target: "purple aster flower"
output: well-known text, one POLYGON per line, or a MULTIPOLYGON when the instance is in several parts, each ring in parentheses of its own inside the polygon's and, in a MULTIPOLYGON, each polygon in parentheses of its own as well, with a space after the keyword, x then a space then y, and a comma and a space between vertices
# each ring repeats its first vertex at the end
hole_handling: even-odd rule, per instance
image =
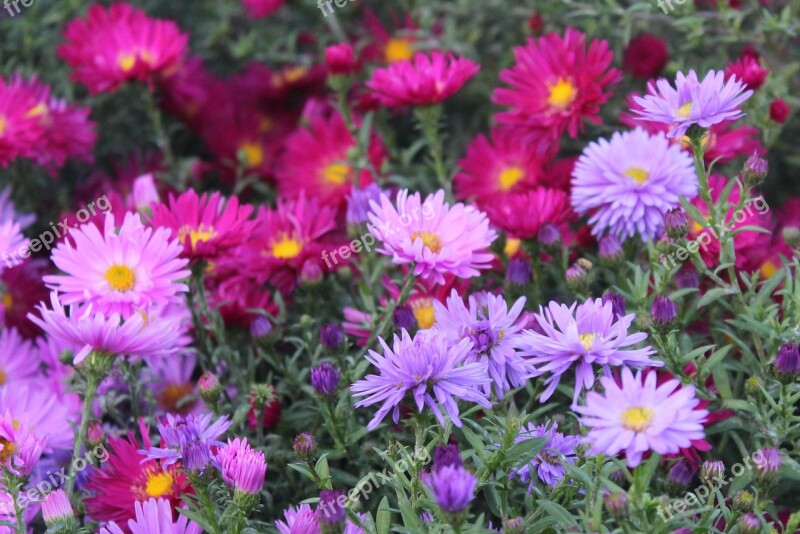
POLYGON ((371 350, 366 359, 377 368, 379 375, 372 374, 352 385, 351 389, 354 397, 365 397, 356 403, 355 407, 369 406, 378 403, 384 403, 367 426, 368 430, 375 429, 391 409, 394 423, 399 421, 399 405, 410 392, 420 413, 425 405, 429 407, 439 423, 445 425, 442 408, 458 428, 462 427, 457 400, 472 402, 488 409, 492 406, 481 389, 491 381, 487 375, 486 363, 464 363, 474 346, 468 338, 452 346, 448 341, 447 334, 437 329, 418 331, 413 340, 405 329, 400 336, 395 335, 392 348, 380 337, 379 341, 383 348, 383 356, 371 350))
POLYGON ((573 171, 571 202, 576 212, 582 215, 588 213, 593 235, 599 236, 607 232, 623 240, 638 234, 644 240, 653 240, 663 231, 664 217, 667 211, 679 205, 680 197, 693 198, 697 195, 698 183, 691 156, 677 144, 672 144, 663 134, 651 135, 642 129, 638 128, 632 131, 613 134, 610 140, 602 139, 587 146, 578 160, 573 171))
POLYGON ((138 451, 147 457, 145 461, 151 459, 161 459, 165 468, 181 460, 188 471, 202 471, 212 459, 211 447, 216 446, 220 447, 225 445, 217 439, 232 425, 227 416, 223 416, 212 423, 212 414, 177 416, 167 413, 166 418, 157 424, 161 439, 162 448, 152 447, 148 450, 138 451))
POLYGON ((574 406, 573 410, 582 415, 580 423, 590 429, 584 441, 592 445, 589 454, 600 454, 615 455, 623 451, 626 453, 628 467, 634 467, 640 463, 644 453, 652 450, 662 455, 679 453, 680 449, 690 447, 693 440, 704 439, 704 424, 708 410, 696 408, 700 402, 695 396, 694 386, 681 386, 680 380, 672 379, 658 386, 656 372, 650 372, 644 378, 641 370, 634 375, 629 368, 623 367, 620 385, 610 376, 603 376, 600 381, 605 393, 602 395, 594 391, 588 392, 585 406, 574 406))
POLYGON ((341 346, 344 341, 344 333, 339 325, 332 323, 324 325, 320 328, 320 339, 322 344, 327 348, 333 350, 341 346))
POLYGON ((368 185, 362 189, 353 188, 350 194, 347 198, 347 203, 346 220, 348 224, 362 224, 368 222, 368 214, 370 210, 370 201, 379 201, 382 191, 378 185, 373 183, 368 185))
POLYGON ((52 527, 60 524, 74 528, 74 513, 69 498, 64 490, 58 489, 48 494, 42 504, 42 515, 46 525, 52 527))
POLYGON ((779 451, 774 448, 761 448, 753 457, 759 476, 763 478, 767 478, 771 477, 780 470, 782 463, 779 451))
MULTIPOLYGON (((524 385, 528 377, 533 370, 517 349, 522 338, 521 332, 522 328, 518 320, 525 302, 525 297, 519 298, 510 310, 503 297, 486 293, 483 306, 473 295, 469 299, 468 309, 455 289, 447 300, 447 307, 438 301, 434 301, 436 327, 445 332, 450 344, 454 345, 465 339, 472 341, 472 348, 465 360, 466 363, 480 362, 486 364, 498 397, 502 399, 506 391, 524 385)), ((486 384, 483 389, 488 396, 491 392, 491 384, 486 384)))
POLYGON ((308 534, 318 534, 321 532, 314 512, 308 504, 302 504, 298 506, 290 508, 284 511, 284 521, 276 521, 275 526, 280 534, 295 534, 299 533, 308 534))
POLYGON ((403 329, 410 330, 417 326, 417 321, 412 308, 407 305, 402 305, 397 307, 393 313, 393 324, 398 331, 403 329))
POLYGON ((622 259, 623 255, 622 247, 618 239, 612 235, 607 235, 600 239, 598 246, 599 256, 602 261, 612 264, 622 259))
POLYGON ((628 333, 636 314, 620 316, 615 313, 612 303, 596 299, 578 305, 574 302, 571 307, 553 301, 539 313, 534 315, 543 333, 527 330, 523 333, 523 354, 534 356, 528 360, 538 367, 532 376, 551 375, 544 383, 548 386, 540 398, 542 403, 552 395, 559 383, 561 376, 575 365, 575 387, 573 405, 577 402, 578 395, 585 388, 591 388, 595 381, 593 364, 601 366, 607 373, 611 366, 633 365, 638 366, 663 366, 663 362, 648 358, 656 352, 649 346, 640 349, 628 348, 647 339, 647 333, 628 333))
POLYGON ((547 441, 544 446, 531 461, 511 475, 518 476, 522 482, 530 482, 528 493, 533 493, 534 483, 530 472, 535 469, 539 479, 549 486, 556 486, 565 475, 564 462, 572 464, 576 458, 576 453, 575 449, 580 442, 580 437, 565 435, 557 431, 558 426, 556 422, 549 421, 542 425, 536 426, 529 424, 521 429, 519 435, 515 438, 515 442, 520 442, 535 438, 547 437, 547 441))
POLYGON ((317 393, 323 396, 330 396, 334 394, 339 385, 340 369, 327 362, 325 362, 311 369, 311 383, 317 393))
POLYGON ((46 438, 34 434, 27 415, 20 419, 13 418, 11 413, 7 408, 4 414, 0 416, 0 469, 5 468, 16 476, 29 475, 45 450, 46 438))
POLYGON ((149 498, 149 500, 135 503, 135 519, 130 519, 127 524, 128 530, 123 530, 113 521, 99 531, 99 534, 124 534, 129 531, 133 534, 201 534, 202 530, 199 525, 189 520, 187 516, 174 512, 170 502, 166 499, 149 498), (178 515, 174 521, 173 515, 178 515))
POLYGON ((781 346, 775 359, 774 364, 776 371, 780 374, 789 375, 793 378, 800 370, 800 350, 797 344, 793 343, 788 343, 781 346))
POLYGON ((220 448, 216 454, 216 459, 224 481, 228 486, 236 491, 253 495, 258 494, 263 486, 267 469, 267 464, 263 452, 252 449, 245 438, 228 440, 228 444, 220 448))
POLYGON ((669 327, 675 320, 677 316, 677 305, 667 296, 659 294, 655 296, 651 311, 652 321, 658 326, 669 327))
POLYGON ((602 300, 603 303, 611 302, 613 311, 616 316, 620 317, 625 316, 626 308, 626 300, 624 296, 618 293, 614 292, 608 292, 603 295, 602 300))
POLYGON ((449 465, 433 471, 426 483, 431 490, 435 501, 442 511, 449 513, 458 513, 465 509, 473 499, 477 479, 470 471, 459 465, 449 465))
POLYGON ((438 470, 447 466, 461 466, 463 465, 457 445, 453 444, 447 444, 449 445, 437 446, 434 450, 433 470, 438 470))
POLYGON ((685 135, 688 128, 694 124, 706 128, 724 121, 732 121, 745 115, 738 107, 753 94, 753 90, 746 90, 746 85, 732 76, 726 83, 724 71, 709 71, 701 83, 694 70, 690 70, 688 76, 679 71, 676 78, 676 88, 672 87, 667 80, 661 79, 648 85, 648 95, 641 97, 634 97, 634 101, 643 109, 633 111, 639 115, 638 119, 670 125, 669 138, 679 138, 685 135))
POLYGON ((514 258, 509 261, 506 276, 509 283, 513 285, 524 285, 530 282, 532 274, 532 266, 528 260, 521 258, 514 258))
POLYGON ((690 484, 694 476, 696 470, 692 466, 686 459, 681 459, 673 465, 668 474, 669 481, 677 486, 686 486, 690 484))
POLYGON ((326 525, 333 525, 343 523, 346 517, 346 510, 339 502, 345 496, 344 492, 337 490, 322 490, 320 493, 319 504, 316 512, 317 520, 326 525))

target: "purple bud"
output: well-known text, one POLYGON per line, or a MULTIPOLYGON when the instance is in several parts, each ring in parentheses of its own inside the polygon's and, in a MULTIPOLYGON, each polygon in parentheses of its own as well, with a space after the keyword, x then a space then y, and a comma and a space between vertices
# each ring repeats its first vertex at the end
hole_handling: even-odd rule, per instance
POLYGON ((800 350, 797 344, 793 343, 788 343, 781 346, 775 359, 774 365, 776 370, 779 374, 786 375, 792 378, 800 372, 800 350))
POLYGON ((599 246, 599 256, 602 262, 609 264, 614 264, 621 260, 623 256, 621 245, 619 241, 615 236, 607 235, 600 239, 599 246))
POLYGON ((308 285, 312 285, 316 284, 322 280, 324 274, 321 266, 316 260, 308 260, 303 263, 300 274, 300 279, 303 284, 308 285))
POLYGON ((626 315, 626 300, 621 294, 614 292, 608 292, 603 295, 602 300, 604 304, 611 302, 613 312, 616 316, 621 317, 626 315))
POLYGON ((668 474, 669 481, 678 486, 686 486, 691 483, 694 476, 694 470, 686 459, 682 459, 673 465, 668 474))
POLYGON ((92 448, 99 446, 105 442, 105 434, 101 422, 97 420, 91 420, 88 425, 86 439, 87 445, 92 448))
POLYGON ((420 519, 423 523, 423 524, 427 525, 431 523, 435 520, 433 513, 427 511, 420 514, 420 519))
POLYGON ((763 182, 767 175, 769 168, 768 163, 766 159, 754 153, 746 160, 744 168, 742 172, 746 185, 752 187, 763 182))
POLYGON ((42 504, 42 512, 45 523, 49 528, 59 524, 71 525, 74 529, 74 513, 68 496, 63 490, 58 489, 49 493, 42 504))
POLYGON ((665 295, 657 295, 654 300, 651 311, 652 321, 657 326, 669 327, 677 317, 677 307, 675 303, 665 295))
POLYGON ((531 264, 528 260, 521 258, 515 258, 510 260, 507 269, 506 277, 509 283, 513 285, 525 285, 531 280, 532 270, 531 264))
POLYGON ((463 465, 457 445, 453 444, 447 444, 449 445, 437 446, 434 450, 433 470, 438 470, 446 466, 459 466, 463 465))
POLYGON ((251 322, 250 331, 251 338, 255 340, 263 340, 272 332, 273 328, 270 320, 266 316, 259 315, 251 322))
POLYGON ((561 240, 561 235, 557 226, 551 223, 545 223, 540 228, 537 235, 537 240, 543 245, 547 247, 554 247, 560 244, 561 240))
POLYGON ((608 510, 609 514, 617 518, 622 518, 628 515, 628 501, 625 493, 619 492, 617 493, 606 493, 603 498, 606 509, 608 510))
POLYGON ((680 206, 667 211, 664 217, 664 224, 667 235, 675 240, 686 236, 689 228, 689 219, 687 214, 680 206))
POLYGON ((393 323, 396 329, 400 330, 404 329, 409 331, 417 325, 416 319, 410 306, 402 305, 396 308, 393 314, 393 323))
POLYGON ((743 534, 757 534, 761 532, 761 522, 755 514, 751 513, 747 513, 740 519, 739 524, 739 531, 743 534))
POLYGON ((516 517, 508 519, 504 522, 502 530, 502 534, 525 534, 525 521, 523 517, 516 517))
POLYGON ((203 400, 211 404, 215 403, 219 398, 221 391, 221 387, 218 379, 216 375, 209 371, 203 373, 199 379, 197 385, 199 393, 203 400))
POLYGON ((346 510, 338 502, 340 496, 344 496, 344 492, 337 490, 322 490, 320 493, 320 498, 316 514, 317 518, 321 525, 327 526, 331 526, 344 523, 346 515, 346 510))
POLYGON ((685 267, 677 273, 675 278, 677 286, 682 289, 689 288, 696 288, 699 284, 699 280, 696 271, 691 267, 685 267))
POLYGON ((318 393, 323 396, 330 396, 334 394, 338 387, 341 370, 329 363, 325 362, 316 367, 311 369, 311 384, 318 393))
POLYGON ((314 437, 310 433, 304 432, 305 433, 298 434, 295 439, 293 445, 293 450, 298 457, 304 460, 310 459, 315 455, 316 449, 316 443, 314 437))
POLYGON ((718 480, 724 475, 725 469, 724 463, 721 461, 704 461, 701 467, 701 478, 705 480, 718 480))
POLYGON ((780 471, 782 463, 779 451, 774 448, 762 448, 753 455, 753 459, 757 469, 759 477, 763 479, 772 479, 780 471))
POLYGON ((588 273, 586 269, 581 264, 577 262, 566 270, 565 275, 567 285, 574 290, 580 290, 585 289, 587 283, 588 273))
POLYGON ((474 496, 474 490, 477 483, 477 478, 462 466, 456 465, 448 465, 433 471, 426 483, 430 488, 436 503, 442 511, 448 514, 458 514, 468 507, 474 496))
POLYGON ((334 323, 330 323, 320 327, 320 339, 322 344, 327 348, 333 350, 339 348, 342 344, 344 340, 344 333, 339 325, 334 323))

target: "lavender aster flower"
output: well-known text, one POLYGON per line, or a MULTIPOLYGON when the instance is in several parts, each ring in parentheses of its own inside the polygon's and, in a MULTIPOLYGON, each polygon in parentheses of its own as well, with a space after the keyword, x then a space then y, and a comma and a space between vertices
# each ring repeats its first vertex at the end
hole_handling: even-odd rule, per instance
POLYGON ((709 71, 701 83, 693 69, 688 75, 678 72, 674 89, 665 78, 658 80, 654 85, 651 81, 648 87, 648 95, 641 97, 634 97, 634 101, 643 109, 633 111, 639 115, 638 119, 670 125, 671 129, 667 135, 672 138, 681 138, 690 126, 695 125, 706 128, 724 121, 735 120, 745 115, 738 107, 753 94, 753 90, 745 90, 745 84, 733 77, 725 81, 724 71, 709 71))
POLYGON ((338 387, 341 370, 326 361, 320 365, 311 369, 311 384, 318 393, 323 396, 329 396, 333 395, 338 387))
POLYGON ((477 479, 470 471, 459 465, 447 465, 433 472, 426 482, 434 496, 435 501, 442 511, 454 514, 466 509, 473 498, 477 479))
POLYGON ((535 469, 539 479, 549 486, 556 486, 565 474, 563 463, 574 463, 576 456, 575 449, 580 442, 580 438, 576 436, 567 436, 557 431, 559 425, 551 420, 542 425, 536 426, 529 424, 521 429, 519 434, 515 439, 515 443, 535 438, 547 437, 547 441, 544 446, 531 461, 511 475, 518 476, 522 482, 530 482, 528 493, 533 493, 534 487, 531 471, 535 469))
POLYGON ((481 388, 490 382, 485 363, 464 363, 473 347, 470 339, 464 339, 456 345, 449 344, 447 334, 440 330, 424 330, 417 333, 412 339, 404 329, 400 337, 395 334, 392 348, 380 337, 379 341, 383 348, 383 356, 372 350, 365 358, 378 369, 379 374, 372 374, 352 385, 351 390, 355 397, 365 397, 354 405, 360 407, 383 403, 381 407, 368 425, 368 430, 375 429, 388 412, 392 410, 394 423, 399 421, 399 406, 408 393, 412 393, 418 412, 428 405, 439 423, 444 426, 445 420, 441 412, 442 407, 458 428, 462 427, 457 400, 472 402, 488 409, 492 407, 481 388))
POLYGON ((587 146, 574 167, 571 200, 573 208, 581 215, 591 213, 589 220, 593 235, 598 236, 608 232, 622 240, 638 234, 643 240, 653 240, 663 231, 663 220, 667 211, 679 205, 680 197, 693 198, 697 193, 698 183, 691 156, 681 149, 680 145, 672 144, 663 134, 651 135, 642 129, 638 128, 632 131, 614 134, 610 140, 602 139, 587 146))
POLYGON ((759 477, 764 478, 771 478, 780 470, 782 463, 779 451, 774 448, 761 448, 753 457, 758 473, 759 477))
POLYGON ((656 352, 649 346, 639 349, 628 348, 647 339, 647 333, 627 333, 636 315, 620 316, 614 313, 613 303, 595 299, 579 305, 573 303, 571 307, 553 301, 539 313, 534 315, 543 333, 527 330, 523 332, 523 354, 533 356, 528 362, 538 366, 533 376, 551 375, 545 382, 547 386, 540 400, 544 402, 552 395, 559 383, 561 376, 575 365, 575 389, 573 403, 584 388, 591 388, 595 380, 593 364, 600 365, 607 373, 611 366, 633 365, 638 366, 663 366, 663 362, 648 358, 656 352))
POLYGON ((353 188, 347 199, 347 203, 346 220, 348 224, 362 224, 368 222, 368 214, 370 210, 370 201, 379 201, 382 191, 378 185, 373 183, 368 185, 362 189, 353 188))
POLYGON ((161 439, 162 448, 154 447, 139 452, 146 455, 148 459, 161 459, 165 467, 181 461, 188 470, 193 471, 204 470, 212 458, 211 447, 225 445, 217 439, 230 427, 231 423, 226 416, 222 416, 216 421, 212 423, 212 414, 177 416, 168 413, 165 419, 157 424, 161 439))

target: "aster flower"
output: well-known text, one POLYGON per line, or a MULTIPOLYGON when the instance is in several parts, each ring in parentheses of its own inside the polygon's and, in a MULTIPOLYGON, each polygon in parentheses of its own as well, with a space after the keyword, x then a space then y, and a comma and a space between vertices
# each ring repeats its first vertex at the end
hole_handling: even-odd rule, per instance
POLYGON ((364 9, 365 15, 363 25, 369 31, 372 42, 368 43, 362 53, 363 57, 373 61, 389 64, 400 61, 410 60, 414 55, 418 38, 415 34, 419 29, 409 12, 403 17, 395 16, 393 22, 394 28, 390 30, 383 25, 373 10, 366 5, 364 9))
POLYGON ((428 54, 419 52, 410 59, 395 62, 386 67, 376 69, 367 84, 381 104, 388 107, 423 106, 437 104, 453 96, 470 79, 478 72, 479 66, 469 59, 456 57, 449 53, 434 51, 428 54))
POLYGON ((179 241, 170 239, 170 230, 165 228, 155 229, 144 227, 138 214, 127 214, 118 232, 115 228, 114 216, 108 212, 105 217, 105 224, 102 230, 93 223, 87 223, 69 233, 74 245, 68 241, 61 242, 52 253, 52 260, 60 270, 67 274, 45 276, 44 281, 52 288, 62 292, 61 301, 65 304, 91 304, 96 312, 119 314, 126 318, 155 304, 160 305, 176 302, 178 293, 186 291, 188 287, 178 281, 189 276, 190 272, 184 268, 188 260, 178 258, 183 248, 179 241))
POLYGON ((370 202, 374 201, 378 202, 383 192, 377 184, 372 183, 362 188, 353 188, 347 198, 347 206, 346 219, 348 224, 359 225, 367 222, 370 209, 370 202))
POLYGON ((667 137, 678 138, 684 136, 690 126, 695 125, 706 128, 726 120, 734 120, 745 115, 738 107, 752 95, 753 90, 745 90, 744 84, 734 78, 725 81, 725 74, 721 71, 709 71, 703 80, 699 81, 696 72, 692 69, 687 76, 678 71, 675 89, 666 80, 662 79, 648 85, 649 93, 644 97, 635 97, 635 101, 642 107, 642 111, 634 110, 642 120, 672 125, 667 137))
POLYGON ((448 465, 432 472, 427 482, 436 503, 443 512, 454 514, 461 512, 468 507, 474 496, 474 491, 478 481, 472 473, 460 465, 448 465))
POLYGON ((341 370, 328 362, 324 362, 318 366, 311 369, 311 383, 317 393, 323 396, 330 396, 334 394, 338 387, 341 370))
POLYGON ((179 461, 190 471, 202 471, 212 460, 211 446, 219 447, 224 445, 218 438, 227 431, 231 424, 227 416, 222 416, 212 423, 213 414, 176 416, 169 414, 158 424, 162 447, 153 447, 138 452, 146 455, 148 459, 158 459, 163 461, 163 465, 169 466, 179 461))
POLYGON ((42 449, 45 454, 71 452, 73 447, 73 425, 80 424, 80 398, 72 393, 64 393, 62 385, 55 387, 29 382, 5 388, 0 392, 0 413, 8 413, 13 420, 26 420, 31 433, 42 442, 42 449))
POLYGON ((47 495, 42 504, 42 515, 45 522, 48 527, 56 525, 60 523, 67 523, 74 528, 74 512, 70 502, 69 498, 64 490, 58 489, 47 495))
POLYGON ((254 495, 260 493, 264 483, 267 467, 263 452, 252 449, 245 438, 229 440, 227 444, 216 451, 215 457, 225 483, 231 488, 239 492, 254 495))
POLYGON ((140 534, 199 534, 203 531, 196 523, 189 521, 188 517, 177 513, 177 519, 173 521, 174 512, 169 500, 152 498, 144 502, 135 502, 135 518, 128 521, 128 530, 123 530, 114 522, 109 523, 106 527, 100 529, 99 534, 140 534))
POLYGON ((143 374, 143 379, 149 382, 149 386, 152 390, 157 404, 157 408, 165 413, 170 413, 184 415, 202 410, 202 403, 197 400, 198 394, 194 387, 193 374, 198 360, 192 352, 184 352, 161 357, 148 358, 143 374))
POLYGON ((534 376, 550 375, 545 382, 547 386, 540 399, 543 403, 552 395, 559 383, 561 376, 575 365, 575 384, 573 404, 577 402, 578 395, 585 388, 591 388, 595 381, 593 365, 600 365, 607 373, 611 366, 663 366, 663 362, 648 358, 656 352, 649 346, 639 349, 629 348, 647 339, 647 333, 628 333, 636 314, 621 316, 614 313, 612 302, 604 302, 598 298, 579 305, 574 302, 570 307, 551 301, 547 308, 540 308, 540 312, 534 315, 541 331, 525 330, 521 346, 524 355, 530 355, 529 362, 537 367, 534 376))
MULTIPOLYGON (((36 144, 42 139, 43 133, 40 122, 36 116, 29 115, 29 111, 35 108, 36 104, 35 96, 29 88, 15 80, 8 84, 0 75, 0 168, 7 167, 9 163, 19 157, 32 157, 36 149, 36 144)), ((0 250, 10 250, 3 247, 4 243, 0 243, 0 250)), ((0 240, 3 232, 0 228, 0 240)))
POLYGON ((14 328, 0 328, 0 390, 9 384, 15 387, 21 382, 36 378, 40 372, 40 361, 31 341, 24 340, 14 328))
POLYGON ((600 381, 605 391, 603 395, 593 391, 588 392, 585 405, 572 408, 583 416, 580 420, 581 424, 589 428, 585 441, 593 446, 588 453, 616 455, 624 450, 629 468, 639 464, 645 451, 654 451, 660 454, 673 454, 691 445, 691 440, 704 439, 703 423, 709 411, 694 409, 700 401, 695 397, 694 386, 680 386, 680 380, 669 380, 658 387, 656 373, 652 372, 643 377, 641 369, 634 375, 628 367, 623 367, 620 385, 610 376, 601 377, 600 381))
POLYGON ((487 202, 484 207, 491 223, 505 232, 510 236, 520 239, 530 239, 537 238, 539 231, 550 225, 558 226, 576 217, 570 206, 568 193, 561 190, 542 187, 537 187, 531 190, 504 195, 501 201, 487 202))
POLYGON ((680 197, 693 198, 697 192, 697 178, 693 166, 692 158, 662 135, 651 136, 640 128, 631 132, 616 133, 608 140, 602 139, 589 145, 579 159, 573 172, 572 205, 578 214, 592 213, 589 219, 593 235, 598 236, 607 231, 621 240, 638 234, 643 240, 653 240, 663 231, 663 218, 667 211, 679 205, 680 197))
POLYGON ((649 79, 658 75, 666 64, 669 58, 669 53, 666 41, 651 33, 643 33, 630 41, 625 50, 623 60, 623 69, 627 72, 636 77, 645 79, 649 79))
MULTIPOLYGON (((456 345, 463 339, 469 339, 473 345, 464 363, 485 363, 498 398, 503 399, 504 393, 513 388, 523 386, 532 370, 517 349, 521 339, 522 326, 519 321, 525 301, 524 297, 519 298, 510 309, 502 296, 487 294, 485 305, 479 305, 475 296, 469 296, 469 309, 457 292, 454 288, 445 306, 438 301, 434 301, 436 327, 444 331, 451 345, 456 345)), ((484 391, 488 396, 492 389, 491 384, 485 384, 484 391)))
POLYGON ((284 511, 284 521, 276 521, 275 526, 280 534, 295 534, 299 533, 308 534, 320 534, 321 530, 317 522, 316 516, 310 505, 305 503, 295 507, 291 507, 284 511))
POLYGON ((68 23, 64 31, 66 42, 58 47, 58 55, 72 67, 71 79, 82 83, 93 93, 115 90, 125 82, 136 80, 150 83, 168 77, 180 68, 187 49, 188 35, 181 33, 174 21, 149 18, 142 10, 135 8, 128 3, 114 3, 108 8, 95 4, 90 7, 85 19, 75 19, 68 23))
POLYGON ((462 427, 457 400, 475 403, 488 409, 492 406, 480 389, 490 382, 485 363, 464 363, 472 347, 472 342, 466 338, 456 345, 450 345, 444 331, 419 331, 412 339, 404 329, 400 337, 395 334, 392 348, 382 338, 378 338, 384 352, 383 356, 371 350, 366 359, 378 369, 379 375, 372 374, 352 385, 351 390, 355 397, 364 397, 355 404, 356 408, 384 403, 367 426, 368 430, 375 429, 391 409, 394 423, 399 421, 399 406, 408 392, 412 394, 417 409, 420 413, 424 406, 428 407, 441 425, 445 426, 445 420, 441 412, 442 408, 458 428, 462 427))
POLYGON ((30 474, 43 453, 46 440, 34 434, 27 417, 13 418, 10 411, 6 409, 0 416, 0 469, 4 468, 18 477, 30 474))
POLYGON ((610 87, 621 78, 621 74, 616 68, 609 68, 614 57, 606 41, 592 40, 587 50, 586 35, 572 28, 567 28, 563 37, 555 33, 550 33, 536 40, 531 39, 526 46, 515 48, 515 66, 500 72, 500 79, 510 87, 496 89, 491 100, 496 104, 510 106, 509 110, 499 114, 496 119, 502 124, 521 127, 534 138, 549 142, 559 138, 564 131, 574 138, 583 127, 584 119, 599 124, 599 109, 611 96, 610 87))
POLYGON ((177 197, 170 195, 168 204, 152 204, 152 216, 150 223, 155 227, 169 228, 172 232, 172 238, 176 238, 183 244, 183 255, 192 259, 212 259, 247 241, 255 224, 250 218, 254 211, 252 206, 248 204, 240 205, 237 196, 226 199, 222 198, 219 192, 199 196, 192 188, 177 197))
POLYGON ((72 305, 66 311, 59 299, 56 291, 51 293, 50 302, 52 309, 48 309, 42 302, 37 308, 42 318, 29 314, 28 318, 50 335, 64 343, 81 348, 75 355, 73 364, 78 366, 92 351, 117 356, 133 356, 144 357, 171 353, 178 350, 182 331, 180 327, 181 318, 166 316, 161 309, 152 308, 146 312, 138 312, 126 319, 115 313, 107 315, 93 311, 92 305, 72 305))
POLYGON ((758 58, 751 55, 744 55, 735 62, 729 62, 725 70, 725 76, 726 80, 732 78, 743 82, 746 88, 755 91, 761 87, 769 73, 769 69, 762 67, 758 58))
POLYGON ((19 223, 11 221, 0 222, 0 250, 2 254, 0 257, 0 274, 8 267, 13 267, 16 263, 20 261, 20 254, 28 249, 30 241, 21 234, 21 228, 19 223))
POLYGON ((536 438, 547 438, 543 447, 530 461, 512 474, 519 477, 522 482, 530 482, 528 492, 533 493, 534 483, 532 473, 535 468, 538 479, 550 486, 556 486, 565 476, 564 462, 572 464, 576 458, 576 448, 580 442, 580 436, 569 436, 557 431, 559 424, 549 421, 544 424, 536 426, 530 423, 525 427, 521 429, 519 434, 515 439, 516 443, 536 438))
POLYGON ((372 211, 369 215, 371 233, 381 241, 381 248, 375 249, 380 253, 392 256, 393 262, 400 265, 414 264, 414 275, 425 279, 429 278, 440 284, 444 282, 446 273, 465 278, 477 276, 480 269, 488 268, 494 256, 486 249, 496 237, 496 233, 490 229, 485 215, 474 208, 460 203, 450 206, 445 203, 443 189, 429 196, 422 201, 419 192, 409 196, 408 190, 402 190, 397 194, 396 207, 392 205, 388 197, 383 195, 379 203, 371 202, 372 211))

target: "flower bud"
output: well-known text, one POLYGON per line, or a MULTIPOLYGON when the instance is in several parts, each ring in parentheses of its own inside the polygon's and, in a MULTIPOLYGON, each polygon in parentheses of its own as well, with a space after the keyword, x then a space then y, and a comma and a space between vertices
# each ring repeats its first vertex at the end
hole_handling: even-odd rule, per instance
POLYGON ((313 458, 316 453, 316 443, 314 437, 310 433, 304 432, 297 435, 294 441, 293 446, 294 453, 302 460, 308 460, 313 458))
POLYGON ((616 518, 625 518, 628 514, 628 500, 626 494, 620 492, 618 493, 606 493, 604 496, 604 503, 607 510, 610 515, 616 518))
POLYGON ((623 253, 621 245, 617 238, 611 235, 607 235, 602 238, 599 243, 599 256, 601 261, 604 265, 611 266, 620 262, 623 258, 623 253))
POLYGON ((344 524, 346 515, 346 509, 339 504, 340 496, 344 496, 344 492, 336 490, 321 490, 320 495, 319 502, 316 513, 317 520, 323 533, 334 532, 341 532, 341 528, 336 527, 344 524))
POLYGON ((417 323, 413 311, 409 305, 402 305, 397 307, 393 313, 393 323, 396 329, 400 330, 404 329, 409 331, 416 326, 417 323))
POLYGON ((328 71, 333 75, 349 75, 354 73, 357 69, 353 47, 348 43, 341 43, 329 46, 325 50, 325 58, 328 71))
POLYGON ((75 526, 74 513, 69 498, 64 490, 58 489, 49 493, 42 504, 42 513, 45 524, 49 527, 53 527, 60 526, 69 532, 73 531, 75 526))
POLYGON ((319 395, 326 397, 332 396, 337 390, 341 373, 340 369, 327 362, 311 369, 311 384, 319 395))
POLYGON ((340 326, 334 323, 330 323, 320 327, 320 338, 322 345, 331 350, 334 350, 340 347, 344 341, 344 333, 340 326))
POLYGON ((752 511, 753 507, 754 499, 753 495, 749 491, 743 490, 736 492, 733 498, 732 503, 734 509, 741 512, 747 512, 752 511))
POLYGON ((693 267, 687 266, 682 269, 676 274, 675 279, 677 286, 682 289, 689 288, 696 288, 699 284, 697 273, 693 267))
POLYGON ((551 248, 560 248, 561 240, 561 234, 557 226, 551 223, 545 223, 540 228, 537 235, 537 239, 544 247, 551 248))
POLYGON ((704 461, 701 467, 701 478, 705 480, 718 480, 724 475, 725 469, 724 463, 721 461, 704 461))
POLYGON ((746 513, 740 520, 738 524, 739 528, 739 532, 743 534, 759 534, 761 531, 761 523, 759 519, 755 514, 751 513, 746 513))
POLYGON ((664 224, 667 235, 673 239, 679 239, 685 237, 689 229, 689 219, 687 214, 680 206, 667 211, 664 217, 664 224))
POLYGON ((759 397, 761 394, 761 386, 763 385, 763 381, 758 377, 754 376, 749 378, 745 382, 745 391, 748 396, 755 397, 759 397))
POLYGON ((744 167, 742 173, 745 183, 749 187, 753 187, 763 182, 767 175, 769 167, 766 159, 756 154, 754 154, 747 159, 744 167))
POLYGON ((502 534, 525 534, 525 522, 523 517, 514 517, 506 520, 503 525, 502 534))
POLYGON ((611 302, 613 313, 618 317, 625 316, 626 312, 626 301, 625 297, 620 294, 615 292, 609 291, 603 295, 602 300, 604 304, 611 302))
POLYGON ((266 317, 262 315, 258 315, 251 323, 250 328, 250 335, 252 340, 259 341, 266 339, 272 331, 273 327, 271 321, 266 317))
POLYGON ((762 448, 753 455, 753 459, 757 470, 757 478, 762 481, 768 482, 774 480, 781 468, 782 462, 779 451, 774 448, 762 448))
POLYGON ((681 459, 673 465, 669 472, 668 477, 669 481, 674 485, 680 487, 684 487, 690 484, 694 476, 694 471, 689 462, 684 459, 681 459))
POLYGON ((530 262, 523 258, 514 258, 509 261, 506 274, 506 278, 511 285, 516 285, 523 286, 530 282, 532 273, 532 268, 530 262))
POLYGON ((670 298, 664 295, 657 295, 654 300, 651 310, 651 314, 653 323, 656 328, 663 331, 667 331, 671 329, 674 324, 677 317, 677 306, 670 298))
POLYGON ((198 391, 202 399, 206 402, 213 405, 219 400, 221 392, 221 386, 217 377, 214 373, 207 371, 202 374, 197 383, 198 391))
POLYGON ((565 274, 567 284, 573 291, 580 292, 585 291, 588 286, 588 276, 593 264, 587 260, 581 258, 568 268, 565 274))
POLYGON ((324 273, 320 264, 314 260, 308 260, 303 263, 300 274, 300 282, 306 287, 313 286, 319 283, 323 278, 324 273))
POLYGON ((787 382, 792 382, 800 370, 800 350, 797 344, 793 343, 788 343, 781 346, 775 359, 774 364, 776 374, 783 380, 787 382))
POLYGON ((91 420, 88 424, 86 438, 86 443, 89 448, 95 448, 105 443, 105 433, 101 423, 99 420, 91 420))

